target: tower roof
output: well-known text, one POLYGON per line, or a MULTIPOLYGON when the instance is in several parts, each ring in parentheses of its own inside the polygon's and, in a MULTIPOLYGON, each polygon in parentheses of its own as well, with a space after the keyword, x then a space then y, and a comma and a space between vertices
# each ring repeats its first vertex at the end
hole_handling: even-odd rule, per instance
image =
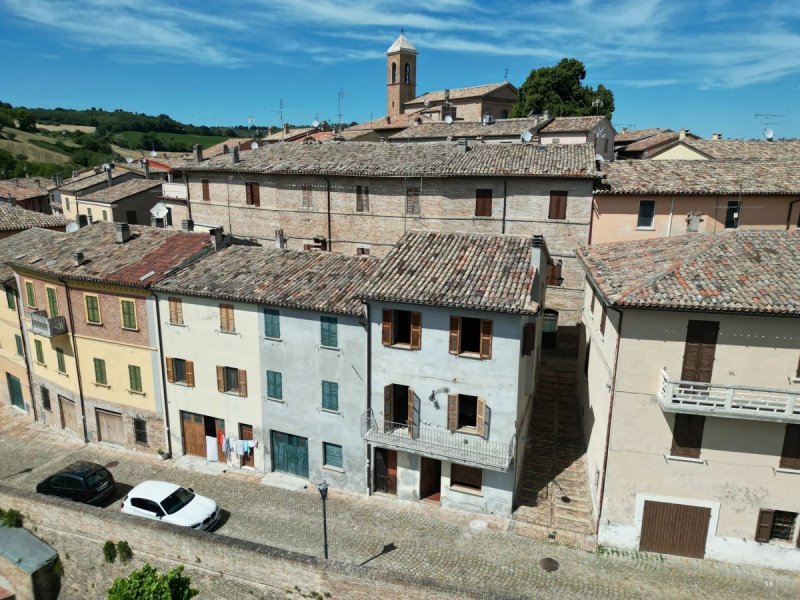
POLYGON ((390 54, 403 51, 408 53, 417 54, 418 52, 416 49, 405 36, 401 33, 400 35, 389 48, 386 53, 390 54))

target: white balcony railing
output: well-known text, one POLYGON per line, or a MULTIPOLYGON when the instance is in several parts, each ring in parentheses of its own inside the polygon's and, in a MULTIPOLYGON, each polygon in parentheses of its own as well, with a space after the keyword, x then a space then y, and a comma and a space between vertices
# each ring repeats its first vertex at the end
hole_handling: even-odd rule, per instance
POLYGON ((491 442, 477 436, 434 428, 384 421, 375 417, 371 410, 362 414, 362 436, 365 441, 384 447, 392 448, 437 459, 445 459, 461 464, 498 471, 507 471, 513 458, 516 446, 516 434, 512 435, 508 443, 491 442))
POLYGON ((664 411, 697 414, 712 416, 791 423, 800 423, 800 390, 764 388, 672 380, 666 372, 661 370, 658 398, 664 411))
POLYGON ((186 183, 166 182, 162 182, 162 196, 165 198, 180 199, 184 200, 188 199, 188 187, 186 183))
POLYGON ((67 327, 65 317, 59 316, 48 318, 46 311, 34 311, 30 313, 31 331, 34 334, 49 338, 59 336, 67 333, 67 327))

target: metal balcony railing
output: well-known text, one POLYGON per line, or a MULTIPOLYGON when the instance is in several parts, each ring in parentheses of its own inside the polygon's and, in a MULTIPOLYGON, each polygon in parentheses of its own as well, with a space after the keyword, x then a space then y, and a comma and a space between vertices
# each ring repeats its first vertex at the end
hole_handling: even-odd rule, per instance
POLYGON ((48 318, 46 311, 36 311, 30 313, 31 325, 31 332, 36 335, 50 338, 65 334, 67 333, 66 319, 62 316, 48 318))
POLYGON ((792 423, 800 423, 800 392, 795 390, 752 387, 673 380, 662 369, 660 376, 658 398, 663 410, 667 412, 689 413, 711 416, 792 423))
POLYGON ((384 421, 375 417, 372 411, 368 410, 362 416, 362 438, 369 443, 438 459, 443 459, 470 466, 498 471, 507 471, 513 458, 516 447, 516 434, 512 434, 508 443, 491 442, 477 436, 447 430, 395 422, 384 421))

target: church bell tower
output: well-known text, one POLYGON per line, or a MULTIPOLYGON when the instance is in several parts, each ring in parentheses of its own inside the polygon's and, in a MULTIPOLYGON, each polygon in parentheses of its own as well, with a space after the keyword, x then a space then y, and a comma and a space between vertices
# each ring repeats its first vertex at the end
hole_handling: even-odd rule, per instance
POLYGON ((399 36, 387 51, 387 116, 396 117, 404 112, 404 104, 416 97, 416 58, 418 53, 416 49, 401 32, 399 36))

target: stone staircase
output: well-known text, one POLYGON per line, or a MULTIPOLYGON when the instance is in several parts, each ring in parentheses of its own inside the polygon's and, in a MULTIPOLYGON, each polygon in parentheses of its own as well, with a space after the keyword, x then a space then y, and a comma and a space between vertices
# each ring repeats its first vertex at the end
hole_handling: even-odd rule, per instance
POLYGON ((587 487, 585 451, 578 418, 574 371, 554 368, 543 365, 539 376, 533 408, 533 414, 527 435, 523 471, 521 478, 518 499, 518 506, 513 515, 513 530, 520 534, 550 539, 592 550, 595 544, 591 502, 587 487))

